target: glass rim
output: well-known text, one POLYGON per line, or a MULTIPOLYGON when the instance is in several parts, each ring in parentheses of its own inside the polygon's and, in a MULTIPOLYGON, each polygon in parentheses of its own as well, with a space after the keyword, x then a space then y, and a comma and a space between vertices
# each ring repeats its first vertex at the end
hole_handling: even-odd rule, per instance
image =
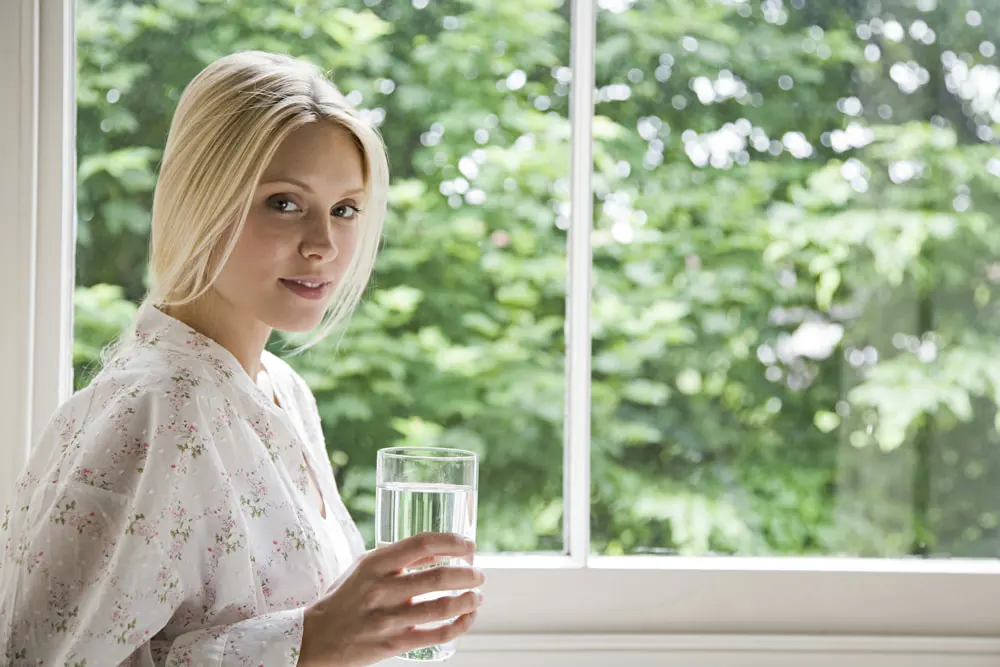
POLYGON ((473 451, 443 447, 421 446, 399 446, 380 449, 377 453, 378 458, 386 458, 420 460, 454 461, 476 460, 479 456, 473 451), (410 451, 420 452, 445 453, 445 455, 423 455, 405 453, 410 451))

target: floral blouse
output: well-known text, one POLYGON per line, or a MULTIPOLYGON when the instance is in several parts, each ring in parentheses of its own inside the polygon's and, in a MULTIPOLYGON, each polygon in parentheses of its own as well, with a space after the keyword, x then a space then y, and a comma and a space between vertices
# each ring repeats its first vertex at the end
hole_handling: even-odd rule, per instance
POLYGON ((152 666, 291 667, 298 663, 304 606, 321 597, 364 551, 364 544, 339 495, 325 448, 315 401, 303 380, 286 363, 266 352, 262 359, 281 407, 263 393, 226 349, 153 307, 143 307, 127 350, 57 411, 17 481, 13 500, 0 517, 0 661, 4 666, 152 666), (310 467, 326 504, 324 521, 309 477, 310 467))

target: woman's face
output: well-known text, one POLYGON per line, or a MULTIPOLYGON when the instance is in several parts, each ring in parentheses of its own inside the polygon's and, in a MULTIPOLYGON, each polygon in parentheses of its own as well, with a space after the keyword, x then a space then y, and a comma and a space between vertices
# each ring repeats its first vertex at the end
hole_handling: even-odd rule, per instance
POLYGON ((312 123, 297 129, 283 141, 257 187, 244 228, 215 285, 215 291, 236 310, 246 314, 271 328, 294 332, 308 331, 320 323, 335 286, 342 280, 355 252, 360 233, 358 215, 364 194, 363 157, 350 131, 332 123, 312 123))

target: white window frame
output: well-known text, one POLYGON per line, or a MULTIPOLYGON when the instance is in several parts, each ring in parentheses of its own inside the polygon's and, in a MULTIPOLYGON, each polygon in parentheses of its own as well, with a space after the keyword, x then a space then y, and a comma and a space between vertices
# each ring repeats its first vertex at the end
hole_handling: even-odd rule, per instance
MULTIPOLYGON (((478 560, 487 570, 486 601, 474 633, 462 640, 455 667, 658 665, 693 667, 848 667, 985 667, 1000 664, 1000 560, 869 560, 845 558, 749 558, 599 557, 589 554, 590 425, 591 121, 593 116, 595 0, 574 0, 572 38, 572 219, 568 243, 567 368, 565 448, 566 556, 484 555, 478 560)), ((0 218, 0 302, 4 306, 0 332, 0 425, 0 505, 5 504, 29 450, 57 406, 71 392, 72 296, 75 244, 75 38, 73 0, 4 0, 0 32, 0 200, 7 206, 0 218)))
POLYGON ((0 199, 8 203, 0 217, 0 299, 4 311, 0 325, 0 366, 3 370, 0 395, 0 502, 5 505, 30 448, 61 401, 69 396, 72 386, 72 304, 75 263, 75 202, 76 196, 75 123, 75 32, 72 0, 2 0, 0 19, 0 199))

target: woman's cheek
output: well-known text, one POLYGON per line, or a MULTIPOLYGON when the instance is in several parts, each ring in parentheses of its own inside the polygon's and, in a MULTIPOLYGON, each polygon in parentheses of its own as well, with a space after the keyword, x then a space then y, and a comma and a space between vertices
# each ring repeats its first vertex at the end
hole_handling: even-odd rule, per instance
POLYGON ((351 257, 357 249, 360 239, 360 232, 358 226, 355 224, 349 227, 344 235, 345 237, 344 247, 345 253, 348 257, 351 257))

